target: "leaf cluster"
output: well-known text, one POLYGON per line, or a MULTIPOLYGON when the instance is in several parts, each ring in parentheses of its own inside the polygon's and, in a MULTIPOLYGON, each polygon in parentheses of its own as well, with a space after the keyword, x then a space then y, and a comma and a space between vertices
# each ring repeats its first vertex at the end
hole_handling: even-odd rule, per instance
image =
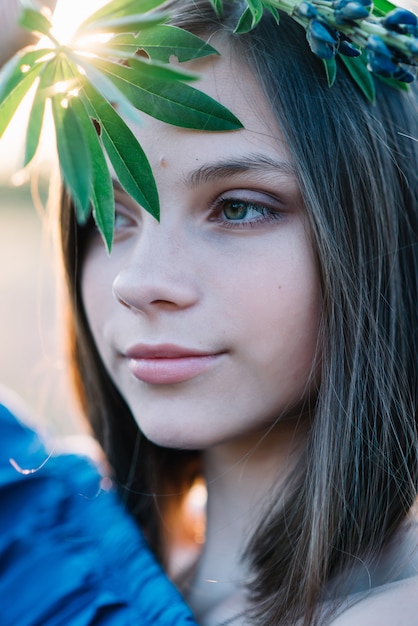
MULTIPOLYGON (((390 29, 385 24, 385 18, 397 8, 390 0, 322 0, 246 0, 245 7, 235 27, 236 33, 246 33, 255 28, 265 12, 270 12, 278 24, 280 20, 279 10, 285 12, 306 29, 309 43, 313 52, 322 58, 328 83, 331 88, 335 80, 338 67, 337 60, 342 64, 367 100, 375 102, 375 75, 397 89, 408 89, 407 82, 413 81, 413 75, 402 67, 405 63, 413 67, 418 65, 418 40, 416 36, 396 25, 390 29), (380 68, 376 61, 371 67, 369 49, 370 36, 378 37, 385 46, 382 62, 383 71, 375 71, 374 67, 380 68), (324 39, 312 42, 311 26, 313 22, 324 32, 324 39), (360 17, 353 16, 348 18, 341 17, 343 13, 339 5, 352 11, 360 9, 360 17), (393 66, 392 74, 385 69, 389 65, 393 66)), ((222 14, 222 0, 209 0, 218 16, 222 14)))
POLYGON ((182 62, 218 53, 215 49, 194 35, 166 23, 167 15, 157 10, 165 0, 112 0, 81 23, 70 43, 63 45, 54 37, 52 21, 30 5, 23 8, 20 20, 22 26, 43 38, 47 43, 23 49, 8 62, 0 74, 0 139, 23 99, 32 87, 34 93, 26 135, 25 166, 33 159, 39 143, 47 102, 51 105, 60 168, 63 180, 73 199, 78 221, 83 225, 92 213, 109 251, 112 245, 114 226, 114 196, 111 169, 126 192, 158 220, 159 214, 158 194, 151 168, 143 149, 128 125, 129 121, 140 122, 142 112, 164 122, 186 128, 213 131, 233 130, 242 127, 238 119, 227 109, 210 97, 189 85, 198 77, 170 62, 172 55, 182 62))

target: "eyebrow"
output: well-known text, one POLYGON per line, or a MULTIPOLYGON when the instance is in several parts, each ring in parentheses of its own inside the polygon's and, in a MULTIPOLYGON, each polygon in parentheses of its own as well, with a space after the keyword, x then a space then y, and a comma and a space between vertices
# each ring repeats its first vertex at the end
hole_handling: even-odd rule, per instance
POLYGON ((208 163, 201 166, 189 174, 183 179, 187 187, 192 188, 196 187, 201 184, 209 183, 221 178, 227 178, 235 175, 250 172, 248 171, 265 173, 267 169, 295 177, 295 169, 289 161, 276 160, 263 154, 254 153, 237 159, 231 159, 221 160, 214 163, 208 163))

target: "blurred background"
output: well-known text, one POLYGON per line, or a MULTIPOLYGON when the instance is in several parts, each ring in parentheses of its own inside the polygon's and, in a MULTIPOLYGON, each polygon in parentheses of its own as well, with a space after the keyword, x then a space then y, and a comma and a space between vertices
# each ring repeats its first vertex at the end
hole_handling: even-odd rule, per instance
POLYGON ((0 384, 14 390, 30 407, 34 420, 41 426, 47 426, 59 435, 74 434, 80 430, 81 424, 76 405, 71 396, 67 380, 62 337, 59 329, 61 316, 59 278, 55 270, 56 266, 47 219, 35 209, 31 190, 28 183, 14 186, 3 178, 0 185, 0 384))
MULTIPOLYGON (((51 167, 51 160, 54 156, 54 137, 50 124, 45 127, 36 164, 27 170, 22 170, 24 144, 22 131, 26 125, 27 105, 23 104, 0 142, 0 385, 16 392, 29 408, 29 418, 40 427, 47 429, 50 435, 69 436, 83 431, 84 426, 68 384, 62 332, 62 300, 60 291, 62 284, 55 252, 53 248, 50 224, 45 211, 51 167)), ((21 5, 19 0, 0 0, 0 67, 19 49, 32 42, 28 34, 16 25, 21 5)), ((48 10, 55 10, 54 21, 58 35, 70 33, 84 16, 104 4, 104 0, 39 0, 37 4, 48 10)))
MULTIPOLYGON (((25 107, 23 107, 0 142, 0 384, 17 392, 29 406, 34 419, 41 427, 46 426, 58 435, 71 435, 82 431, 82 422, 68 384, 61 331, 60 278, 52 245, 49 225, 44 213, 54 140, 52 129, 46 126, 37 160, 41 175, 37 185, 32 170, 22 172, 23 130, 25 123, 25 107)), ((0 0, 0 67, 18 49, 29 42, 28 35, 17 27, 19 0, 0 0)), ((38 4, 55 10, 55 23, 58 32, 68 32, 85 16, 104 4, 104 0, 39 0, 38 4)), ((400 4, 418 14, 418 0, 403 0, 400 4)))

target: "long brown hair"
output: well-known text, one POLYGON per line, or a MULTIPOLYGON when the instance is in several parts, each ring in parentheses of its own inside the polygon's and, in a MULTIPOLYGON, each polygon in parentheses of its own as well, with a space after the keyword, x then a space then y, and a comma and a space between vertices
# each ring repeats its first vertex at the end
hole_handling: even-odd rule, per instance
MULTIPOLYGON (((280 498, 275 496, 245 552, 254 573, 251 588, 254 621, 259 625, 318 623, 318 604, 329 581, 339 579, 358 559, 370 561, 391 538, 415 501, 418 479, 417 395, 418 391, 418 109, 416 91, 401 92, 376 80, 377 103, 367 103, 342 66, 332 90, 327 85, 322 63, 308 49, 303 30, 283 14, 279 28, 268 14, 248 36, 232 34, 241 7, 239 2, 225 2, 222 20, 215 16, 208 0, 172 1, 173 22, 198 34, 223 36, 230 40, 232 54, 238 51, 262 84, 292 154, 312 231, 312 237, 322 280, 323 306, 320 340, 322 359, 321 382, 306 450, 280 498)), ((80 296, 79 281, 83 259, 84 233, 76 224, 68 202, 63 202, 61 214, 63 250, 71 297, 69 323, 75 380, 86 414, 114 469, 120 488, 133 514, 146 529, 157 553, 161 544, 155 494, 167 490, 166 477, 171 476, 171 493, 181 492, 198 453, 162 449, 145 439, 101 362, 89 330, 80 296)))

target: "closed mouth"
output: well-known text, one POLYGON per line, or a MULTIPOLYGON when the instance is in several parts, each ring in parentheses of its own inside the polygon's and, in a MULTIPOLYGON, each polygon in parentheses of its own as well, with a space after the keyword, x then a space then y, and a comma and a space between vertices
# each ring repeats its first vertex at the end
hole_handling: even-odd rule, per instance
POLYGON ((212 353, 202 352, 167 344, 156 346, 137 345, 126 351, 130 371, 140 381, 151 384, 174 384, 194 378, 212 368, 225 353, 224 352, 212 353))

